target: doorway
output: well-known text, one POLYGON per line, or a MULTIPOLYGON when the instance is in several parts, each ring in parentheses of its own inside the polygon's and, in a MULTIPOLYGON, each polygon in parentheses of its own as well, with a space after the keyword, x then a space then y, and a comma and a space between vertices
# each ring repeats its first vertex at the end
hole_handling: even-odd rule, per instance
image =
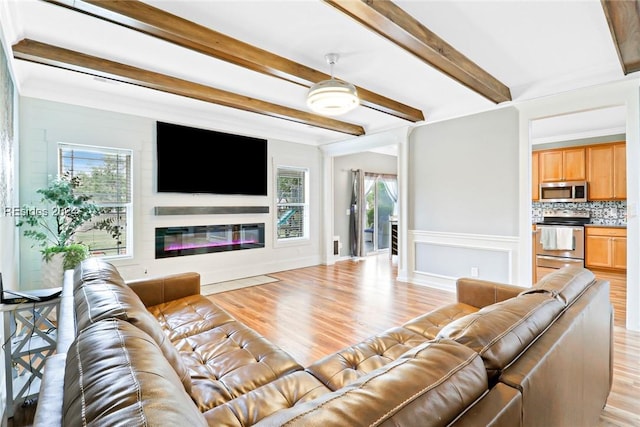
MULTIPOLYGON (((597 279, 609 280, 616 325, 625 327, 627 318, 627 288, 627 188, 628 177, 626 163, 627 145, 626 124, 627 106, 617 105, 572 112, 530 120, 532 203, 532 219, 535 224, 543 220, 545 213, 558 209, 580 210, 588 215, 590 227, 584 241, 585 253, 583 266, 591 270, 597 279), (563 154, 563 162, 560 166, 563 174, 574 173, 564 153, 570 153, 581 161, 574 164, 581 166, 579 179, 588 182, 588 201, 576 203, 551 203, 540 200, 539 185, 555 179, 548 174, 542 174, 547 162, 553 164, 553 156, 563 154)), ((539 265, 533 252, 533 283, 556 269, 539 265)), ((540 231, 533 231, 533 247, 541 238, 540 231)))
POLYGON ((365 211, 363 229, 363 238, 365 255, 370 255, 389 250, 391 238, 391 233, 390 220, 396 217, 397 211, 398 188, 396 175, 365 173, 364 190, 365 198, 365 211))

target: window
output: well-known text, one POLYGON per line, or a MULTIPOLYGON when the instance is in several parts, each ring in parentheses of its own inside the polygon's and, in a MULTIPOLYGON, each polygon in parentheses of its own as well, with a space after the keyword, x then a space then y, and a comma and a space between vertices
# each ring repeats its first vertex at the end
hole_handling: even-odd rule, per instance
POLYGON ((277 197, 276 201, 277 205, 277 241, 285 241, 291 239, 297 239, 308 238, 309 231, 308 222, 308 170, 306 169, 287 167, 277 167, 277 187, 276 191, 277 197))
POLYGON ((89 246, 91 254, 95 256, 123 256, 130 255, 130 229, 132 210, 131 155, 131 150, 126 150, 67 144, 59 144, 58 152, 59 158, 59 171, 61 175, 66 173, 73 177, 77 177, 81 179, 80 191, 90 196, 93 203, 103 208, 103 214, 96 218, 76 233, 76 239, 89 246), (116 239, 106 231, 95 228, 92 224, 105 219, 110 219, 114 225, 120 226, 122 231, 120 238, 116 239))

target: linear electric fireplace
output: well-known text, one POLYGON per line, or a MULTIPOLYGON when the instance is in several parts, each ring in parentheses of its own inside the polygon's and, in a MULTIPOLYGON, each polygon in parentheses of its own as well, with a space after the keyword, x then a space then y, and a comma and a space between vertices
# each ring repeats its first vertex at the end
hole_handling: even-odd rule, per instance
POLYGON ((264 223, 255 223, 251 224, 239 224, 217 225, 156 228, 156 258, 162 258, 219 252, 259 248, 264 248, 265 244, 264 231, 264 223))

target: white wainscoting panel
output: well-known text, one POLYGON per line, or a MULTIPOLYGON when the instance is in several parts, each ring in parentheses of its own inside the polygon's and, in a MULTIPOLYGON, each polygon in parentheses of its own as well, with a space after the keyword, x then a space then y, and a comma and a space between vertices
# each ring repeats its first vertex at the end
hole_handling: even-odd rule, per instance
POLYGON ((456 280, 461 277, 476 277, 480 279, 509 283, 514 283, 514 278, 518 277, 517 272, 518 247, 519 243, 518 237, 436 232, 413 230, 408 231, 408 262, 409 282, 451 291, 455 291, 456 280))

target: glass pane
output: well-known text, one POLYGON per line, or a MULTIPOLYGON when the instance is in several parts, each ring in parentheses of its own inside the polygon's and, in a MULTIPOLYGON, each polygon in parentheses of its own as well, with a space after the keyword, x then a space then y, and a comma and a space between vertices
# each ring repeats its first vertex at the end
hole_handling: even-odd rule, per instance
POLYGON ((79 191, 90 196, 95 203, 129 203, 131 198, 130 157, 129 153, 106 152, 73 148, 64 145, 60 150, 60 174, 68 173, 73 177, 81 177, 79 191))
POLYGON ((127 207, 114 207, 110 208, 105 208, 106 212, 87 223, 75 234, 75 241, 83 243, 89 246, 91 255, 96 256, 106 256, 123 255, 127 254, 126 247, 127 225, 126 221, 127 215, 127 207), (96 223, 106 219, 110 220, 112 223, 121 227, 121 235, 119 240, 115 238, 106 231, 97 228, 96 223))
POLYGON ((305 184, 304 180, 306 172, 299 170, 278 169, 278 189, 277 193, 278 203, 305 203, 305 184))
POLYGON ((281 205, 277 207, 278 227, 278 238, 299 238, 304 237, 304 206, 291 206, 281 205))
POLYGON ((363 233, 364 250, 365 254, 373 251, 376 249, 374 244, 375 234, 374 232, 375 228, 375 214, 376 194, 375 177, 365 176, 365 189, 368 189, 365 195, 365 213, 363 233))
POLYGON ((380 180, 377 184, 377 242, 378 249, 385 249, 389 248, 390 242, 390 230, 389 217, 393 214, 394 208, 394 203, 385 186, 380 180))

